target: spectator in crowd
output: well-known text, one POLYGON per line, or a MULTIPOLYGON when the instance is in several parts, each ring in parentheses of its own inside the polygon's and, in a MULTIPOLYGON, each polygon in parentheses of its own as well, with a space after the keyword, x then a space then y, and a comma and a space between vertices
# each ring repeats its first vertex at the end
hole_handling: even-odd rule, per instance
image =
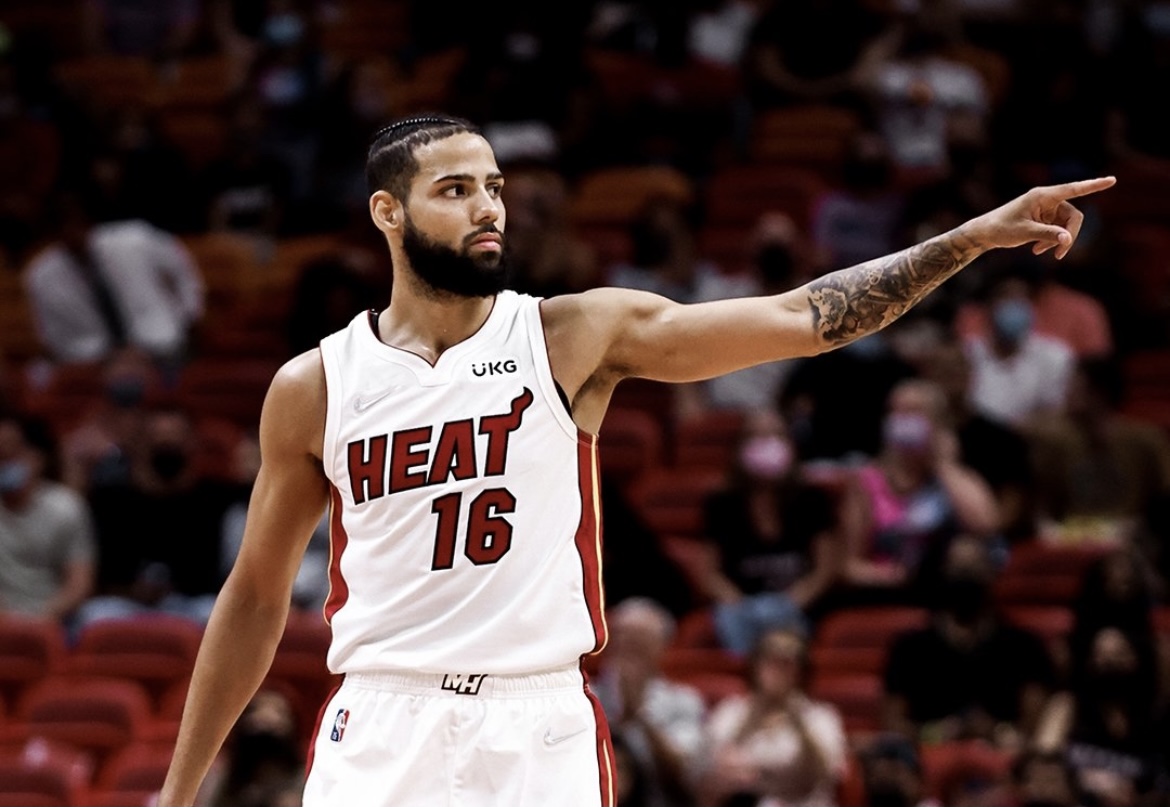
POLYGON ((1026 750, 1018 756, 1012 767, 1013 803, 1021 807, 1078 807, 1083 803, 1080 798, 1073 770, 1063 753, 1048 751, 1026 750))
MULTIPOLYGON (((242 545, 248 507, 260 463, 260 453, 258 435, 246 435, 237 443, 230 476, 240 484, 233 499, 224 509, 220 538, 221 576, 225 579, 230 572, 242 545)), ((330 591, 329 564, 332 550, 329 511, 325 510, 307 546, 293 584, 292 607, 321 614, 330 591)))
POLYGON ((990 329, 986 336, 974 336, 965 342, 972 366, 971 395, 973 406, 988 417, 1013 427, 1022 429, 1042 419, 1062 412, 1075 358, 1073 352, 1062 342, 1035 332, 1035 309, 1027 282, 1017 274, 1010 274, 993 282, 989 295, 990 329))
POLYGON ((1160 733, 1157 693, 1158 671, 1155 650, 1144 636, 1112 627, 1101 627, 1091 638, 1086 656, 1074 657, 1069 689, 1055 697, 1044 712, 1037 731, 1036 747, 1045 751, 1063 751, 1076 774, 1077 786, 1092 803, 1111 807, 1134 804, 1145 798, 1166 776, 1163 759, 1164 737, 1160 733))
POLYGON ((101 361, 122 347, 137 347, 162 364, 174 368, 186 358, 191 331, 203 315, 204 286, 193 258, 177 238, 140 220, 96 223, 83 195, 65 192, 51 211, 49 222, 56 240, 30 260, 24 271, 24 285, 42 345, 54 362, 69 363, 101 361))
POLYGON ((963 754, 951 758, 936 772, 937 782, 936 789, 940 803, 949 807, 1001 807, 1009 802, 1012 790, 1010 764, 1010 756, 986 745, 976 744, 964 748, 963 754))
MULTIPOLYGON (((712 283, 707 293, 727 297, 783 293, 812 279, 820 263, 813 246, 788 214, 778 210, 765 210, 757 217, 745 242, 746 265, 738 270, 732 267, 724 287, 712 283)), ((795 366, 796 362, 772 362, 743 369, 706 381, 702 386, 702 407, 706 409, 736 409, 747 412, 775 406, 785 382, 795 366)))
POLYGON ((951 153, 957 138, 963 138, 965 146, 982 148, 991 111, 988 89, 981 74, 971 66, 950 56, 947 49, 953 42, 939 16, 917 13, 905 16, 897 28, 897 46, 893 55, 874 68, 869 89, 877 125, 889 144, 892 162, 898 174, 917 183, 939 180, 949 171, 951 153))
POLYGON ((612 733, 611 736, 615 767, 615 807, 650 807, 651 803, 648 796, 647 773, 620 733, 612 733))
POLYGON ((144 101, 102 112, 93 155, 88 156, 86 181, 93 194, 90 210, 99 211, 103 221, 143 220, 160 229, 174 233, 185 233, 200 229, 202 223, 202 200, 197 193, 186 193, 175 199, 172 190, 177 186, 188 187, 194 184, 184 154, 164 136, 156 113, 144 101), (159 199, 168 199, 167 204, 160 204, 159 199))
POLYGON ((1125 395, 1123 368, 1112 358, 1085 359, 1074 365, 1062 418, 1045 419, 1033 428, 1031 440, 1034 456, 1039 511, 1043 519, 1065 529, 1088 533, 1087 537, 1110 538, 1119 536, 1130 538, 1153 501, 1170 491, 1170 441, 1158 426, 1126 416, 1120 411, 1125 395))
POLYGON ((200 791, 197 807, 291 807, 300 803, 304 772, 303 733, 297 723, 296 713, 288 697, 280 687, 264 686, 253 697, 234 727, 227 743, 200 791))
POLYGON ((896 352, 888 330, 870 335, 831 352, 794 361, 781 390, 779 403, 801 457, 806 460, 831 460, 846 464, 877 454, 881 449, 885 404, 893 388, 901 382, 917 375, 916 368, 896 352), (842 395, 842 379, 849 379, 848 394, 842 395))
POLYGON ((364 216, 359 219, 356 211, 351 211, 346 231, 338 240, 337 248, 309 261, 300 267, 293 285, 291 306, 284 326, 290 356, 315 348, 323 337, 345 326, 361 311, 382 308, 390 298, 389 267, 384 264, 388 260, 376 229, 371 231, 364 216))
POLYGON ((897 637, 891 646, 884 673, 886 727, 926 743, 962 739, 981 739, 1013 751, 1030 740, 1041 712, 1056 683, 1052 660, 1042 639, 1034 633, 1007 623, 997 612, 991 593, 996 569, 987 542, 964 535, 951 541, 929 602, 930 622, 925 628, 911 630, 897 637))
POLYGON ((691 612, 697 607, 696 592, 681 565, 664 551, 662 538, 649 527, 630 501, 628 489, 613 474, 606 471, 604 464, 601 473, 601 507, 606 539, 603 543, 603 579, 607 604, 616 605, 630 598, 649 598, 666 608, 676 619, 691 612), (646 574, 647 569, 655 570, 653 574, 646 574))
POLYGON ((972 369, 969 358, 957 340, 945 340, 929 351, 921 368, 925 378, 939 385, 947 398, 947 420, 959 441, 959 461, 979 474, 993 492, 1000 512, 1003 536, 1009 540, 1025 540, 1035 536, 1035 517, 1034 474, 1028 439, 1024 434, 975 410, 970 399, 972 369))
POLYGON ((698 581, 703 595, 713 603, 713 616, 721 646, 746 658, 763 633, 772 628, 796 625, 807 627, 807 615, 834 583, 842 567, 843 549, 836 527, 834 503, 825 489, 808 481, 780 416, 771 410, 762 410, 746 417, 732 480, 727 488, 712 495, 705 505, 704 534, 709 542, 698 581))
POLYGON ((202 474, 197 463, 198 436, 191 415, 180 407, 160 403, 148 413, 141 438, 132 448, 129 482, 93 488, 90 496, 97 526, 100 559, 97 595, 86 602, 78 612, 82 625, 106 617, 120 617, 149 612, 173 613, 205 624, 223 579, 220 540, 224 512, 238 498, 237 485, 202 474))
MULTIPOLYGON (((649 199, 630 226, 631 261, 617 263, 604 269, 607 285, 649 291, 683 303, 737 296, 722 268, 701 253, 697 240, 697 232, 700 224, 698 208, 695 204, 663 196, 656 196, 649 199)), ((739 288, 740 294, 750 294, 750 286, 744 282, 739 288)))
POLYGON ((883 449, 876 458, 850 471, 840 501, 840 522, 846 549, 841 596, 850 601, 912 601, 920 578, 927 575, 950 539, 963 534, 989 539, 997 533, 1001 522, 994 494, 982 477, 961 462, 959 441, 946 421, 946 397, 939 385, 921 379, 907 379, 894 388, 889 397, 883 431, 883 449))
POLYGON ((761 805, 784 807, 833 804, 837 789, 846 771, 847 747, 842 718, 834 706, 808 698, 802 689, 807 648, 803 634, 789 630, 773 630, 763 635, 753 653, 750 665, 750 692, 725 698, 715 707, 708 722, 709 760, 700 785, 700 801, 718 807, 761 805))
POLYGON ((284 200, 290 190, 291 180, 286 166, 266 150, 263 135, 263 121, 261 113, 253 98, 243 95, 229 102, 225 114, 227 118, 226 144, 222 156, 212 161, 202 173, 201 179, 207 231, 216 232, 234 232, 271 240, 283 232, 284 200))
POLYGON ((62 481, 86 496, 93 487, 128 482, 130 475, 130 452, 144 424, 148 404, 161 394, 165 381, 147 354, 139 350, 128 348, 119 351, 106 360, 102 368, 102 395, 61 438, 62 481))
POLYGON ((1069 660, 1084 659, 1091 654, 1094 639, 1103 628, 1117 628, 1127 636, 1138 637, 1142 647, 1156 647, 1159 641, 1154 622, 1154 608, 1164 595, 1165 583, 1156 574, 1151 564, 1135 546, 1127 543, 1103 554, 1086 568, 1077 597, 1072 601, 1073 623, 1067 639, 1069 660))
MULTIPOLYGON (((1114 349, 1109 317, 1103 304, 1091 295, 1068 286, 1062 280, 1060 269, 1038 259, 1029 260, 1025 257, 1011 270, 1026 282, 1034 317, 1033 333, 1060 341, 1079 358, 1101 358, 1110 356, 1114 349)), ((986 338, 992 328, 988 308, 977 301, 966 301, 957 312, 953 329, 961 339, 986 338)))
POLYGON ((82 21, 86 43, 92 53, 108 53, 127 56, 140 56, 160 61, 188 54, 197 43, 199 34, 203 30, 204 8, 200 0, 86 0, 82 5, 82 21))
POLYGON ((880 132, 864 130, 853 136, 842 162, 840 184, 821 195, 814 203, 811 213, 810 232, 815 246, 827 256, 827 269, 835 270, 889 254, 899 248, 897 228, 903 216, 904 195, 893 187, 893 166, 888 142, 880 132))
POLYGON ((548 166, 529 163, 506 168, 508 179, 504 192, 508 213, 507 232, 512 288, 522 293, 545 297, 584 291, 598 284, 600 270, 596 251, 590 243, 575 232, 568 219, 569 188, 563 174, 548 166))
POLYGON ((607 620, 610 630, 610 638, 602 657, 600 670, 590 683, 609 717, 612 731, 621 737, 639 771, 646 804, 650 807, 683 807, 693 804, 694 773, 704 742, 705 704, 699 692, 689 686, 670 681, 662 672, 662 659, 674 636, 674 619, 666 609, 649 598, 628 598, 609 609, 607 620))
POLYGON ((95 544, 90 507, 80 494, 47 476, 55 451, 50 431, 45 424, 11 413, 0 412, 0 614, 21 614, 66 622, 93 590, 95 567, 95 544))
POLYGON ((840 105, 860 112, 865 109, 864 88, 875 67, 889 57, 896 42, 885 17, 869 5, 843 0, 816 0, 804 3, 786 3, 781 0, 770 4, 752 27, 741 67, 747 99, 753 111, 812 103, 840 105))
POLYGON ((922 764, 916 743, 901 734, 893 733, 882 733, 864 746, 858 756, 865 802, 868 807, 939 807, 939 803, 927 795, 922 764))

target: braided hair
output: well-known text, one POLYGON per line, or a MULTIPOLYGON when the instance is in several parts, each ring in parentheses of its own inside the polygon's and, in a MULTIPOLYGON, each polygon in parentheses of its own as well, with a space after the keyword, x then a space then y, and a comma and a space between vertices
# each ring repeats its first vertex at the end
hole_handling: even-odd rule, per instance
POLYGON ((372 136, 367 154, 366 173, 368 192, 372 194, 379 190, 384 190, 404 202, 409 194, 410 183, 419 167, 414 155, 417 147, 461 133, 469 133, 482 136, 481 130, 469 121, 461 118, 440 114, 427 114, 408 117, 381 128, 372 136))

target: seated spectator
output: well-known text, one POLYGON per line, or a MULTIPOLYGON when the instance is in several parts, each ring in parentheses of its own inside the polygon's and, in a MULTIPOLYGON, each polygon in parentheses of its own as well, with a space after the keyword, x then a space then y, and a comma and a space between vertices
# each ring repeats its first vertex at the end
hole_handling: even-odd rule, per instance
POLYGON ((850 472, 840 503, 840 522, 846 547, 841 596, 855 602, 912 600, 918 579, 929 571, 931 562, 953 537, 964 534, 988 538, 998 532, 1000 518, 993 491, 979 475, 960 461, 958 440, 945 421, 945 398, 940 386, 919 378, 902 381, 889 395, 883 434, 883 449, 875 459, 850 472))
POLYGON ((603 543, 603 580, 607 604, 616 605, 629 598, 649 598, 663 606, 677 619, 697 608, 696 592, 680 564, 665 552, 663 541, 647 524, 631 503, 626 489, 603 468, 601 476, 601 507, 606 539, 603 543), (654 574, 647 574, 646 569, 654 569, 654 574))
POLYGON ((812 700, 801 690, 806 657, 806 642, 802 634, 787 630, 773 630, 762 636, 752 655, 750 671, 751 692, 722 700, 714 709, 708 722, 709 758, 700 787, 700 802, 718 807, 757 805, 772 807, 815 806, 832 804, 846 768, 847 742, 840 713, 830 704, 812 700))
MULTIPOLYGON (((1091 295, 1062 283, 1061 266, 1041 258, 1021 258, 1013 271, 1025 280, 1034 317, 1033 333, 1060 341, 1079 358, 1104 357, 1112 354, 1114 348, 1110 320, 1104 304, 1091 295)), ((968 300, 959 307, 954 324, 956 334, 962 339, 986 338, 992 330, 991 313, 979 300, 968 300)))
POLYGON ((714 621, 722 647, 746 657, 765 631, 778 627, 805 626, 807 614, 838 577, 843 554, 840 535, 836 531, 834 504, 825 489, 807 481, 781 418, 773 412, 765 409, 746 418, 733 478, 727 488, 711 496, 705 506, 704 534, 710 544, 698 583, 704 596, 713 603, 714 621))
POLYGON ((1063 751, 1076 774, 1078 786, 1095 805, 1130 805, 1147 797, 1166 775, 1163 759, 1164 739, 1158 717, 1158 670, 1155 650, 1142 635, 1128 634, 1118 627, 1102 627, 1092 636, 1086 656, 1074 657, 1070 688, 1053 699, 1041 718, 1035 746, 1042 751, 1063 751))
POLYGON ((927 796, 922 765, 916 743, 898 733, 880 735, 862 748, 859 757, 865 802, 868 807, 939 807, 939 802, 927 796))
POLYGON ((804 460, 832 460, 848 463, 860 457, 872 456, 881 450, 884 408, 892 389, 902 381, 917 376, 916 368, 897 353, 887 329, 847 344, 839 349, 794 361, 780 393, 780 408, 786 419, 800 455, 804 460), (843 388, 842 379, 849 379, 848 386, 843 388))
POLYGON ((92 593, 95 570, 95 544, 90 507, 78 493, 48 476, 55 450, 49 429, 42 423, 10 413, 0 413, 0 614, 23 614, 63 621, 72 617, 76 608, 92 593))
POLYGON ((24 284, 40 340, 52 360, 62 363, 101 361, 122 347, 138 347, 160 363, 173 366, 185 359, 191 330, 203 314, 204 286, 193 258, 177 238, 140 220, 97 223, 82 196, 70 192, 60 197, 49 218, 56 240, 31 259, 24 271, 24 284))
POLYGON ((303 788, 304 762, 300 730, 292 704, 281 690, 262 685, 253 697, 236 723, 204 782, 197 800, 198 807, 281 807, 299 804, 303 788))
POLYGON ((1154 623, 1154 605, 1161 601, 1161 586, 1150 565, 1133 546, 1122 546, 1100 557, 1086 569, 1076 599, 1072 602, 1073 625, 1068 638, 1069 656, 1073 659, 1085 659, 1092 651, 1092 644, 1100 629, 1114 626, 1129 636, 1141 637, 1143 646, 1155 646, 1157 639, 1154 623))
POLYGON ((726 298, 749 292, 746 284, 734 285, 737 279, 725 274, 721 267, 701 254, 697 241, 698 211, 696 207, 670 198, 657 197, 650 199, 630 226, 632 253, 630 262, 620 262, 605 268, 605 282, 609 285, 652 292, 681 303, 687 303, 726 298))
POLYGON ((881 134, 873 131, 863 131, 854 136, 841 168, 841 184, 820 196, 815 202, 811 214, 810 230, 814 245, 826 255, 829 269, 836 270, 887 255, 900 249, 897 228, 902 218, 904 197, 892 188, 893 176, 889 145, 881 134))
MULTIPOLYGON (((260 452, 258 436, 252 435, 241 439, 236 447, 230 477, 238 482, 239 486, 233 500, 224 510, 220 536, 221 577, 226 580, 238 556, 243 540, 248 508, 256 477, 260 467, 260 452)), ((330 591, 329 566, 332 549, 329 510, 325 508, 302 557, 292 590, 292 607, 321 614, 330 591)))
POLYGON ((983 739, 1010 750, 1018 747, 1030 738, 1040 713, 1055 684, 1053 665, 1043 640, 1034 633, 1008 624, 998 615, 991 596, 995 569, 987 542, 966 536, 951 541, 929 602, 930 625, 899 635, 891 645, 884 674, 887 728, 924 742, 969 739, 983 739))
POLYGON ((568 219, 568 188, 563 174, 549 167, 516 165, 513 169, 503 168, 509 178, 504 194, 507 205, 507 240, 512 286, 516 291, 544 297, 584 291, 596 285, 600 279, 596 252, 590 243, 575 232, 568 219))
POLYGON ((899 172, 918 181, 932 181, 945 177, 951 168, 950 157, 956 139, 963 138, 965 143, 979 148, 985 141, 991 106, 983 76, 971 66, 948 55, 947 49, 952 42, 946 26, 930 14, 906 15, 898 27, 897 46, 892 56, 874 68, 869 91, 878 127, 889 143, 893 165, 899 172))
MULTIPOLYGON (((726 296, 779 294, 797 287, 815 277, 820 259, 815 254, 815 249, 788 214, 777 210, 766 210, 757 217, 745 245, 745 266, 737 271, 737 267, 730 267, 735 283, 725 290, 714 288, 713 292, 726 296)), ((797 361, 776 361, 749 367, 708 380, 702 384, 702 408, 707 409, 734 409, 750 411, 773 407, 797 361)))
POLYGON ((1073 353, 1063 342, 1035 333, 1035 310, 1027 284, 1021 277, 1009 275, 996 281, 990 290, 989 301, 991 324, 988 335, 972 337, 965 342, 972 368, 972 405, 988 417, 1018 429, 1062 412, 1074 361, 1073 353))
POLYGON ((103 368, 103 396, 81 415, 80 421, 65 433, 61 441, 62 481, 85 495, 95 486, 126 483, 130 474, 130 452, 144 423, 147 405, 160 394, 164 381, 146 353, 128 347, 108 358, 103 368))
POLYGON ((1064 755, 1058 752, 1044 752, 1029 749, 1018 757, 1012 767, 1013 803, 1021 807, 1078 807, 1082 804, 1073 769, 1064 755))
POLYGON ((1115 359, 1086 359, 1074 366, 1062 418, 1047 418, 1031 429, 1039 512, 1044 520, 1053 524, 1055 532, 1066 529, 1089 534, 1081 537, 1128 538, 1156 499, 1170 491, 1170 441, 1158 426, 1128 417, 1120 411, 1125 396, 1123 370, 1115 359))
POLYGON ((890 37, 891 31, 882 15, 868 5, 844 0, 816 0, 803 3, 773 2, 757 20, 750 31, 742 65, 747 99, 755 111, 779 107, 815 103, 839 105, 860 110, 864 108, 864 85, 872 70, 888 57, 895 42, 890 37))
POLYGON ((78 612, 82 625, 100 618, 125 616, 156 611, 176 614, 205 624, 224 578, 222 574, 220 536, 225 511, 238 497, 238 485, 203 475, 196 463, 196 430, 189 414, 180 408, 160 404, 148 414, 140 439, 130 452, 131 472, 127 483, 95 487, 91 494, 99 544, 98 592, 78 612))
POLYGON ((609 642, 601 658, 601 668, 590 684, 608 715, 612 732, 621 738, 639 769, 648 805, 668 805, 682 807, 693 803, 694 773, 703 744, 706 709, 702 696, 692 687, 670 681, 662 674, 661 661, 673 638, 675 621, 664 607, 647 598, 629 598, 610 608, 607 620, 610 630, 609 642))
POLYGON ((968 356, 957 341, 945 341, 929 351, 923 366, 923 376, 940 385, 947 398, 947 418, 959 442, 959 461, 981 476, 994 493, 1000 511, 1004 536, 1009 540, 1033 538, 1035 530, 1034 471, 1027 437, 1012 427, 988 417, 973 408, 970 398, 972 368, 968 356))

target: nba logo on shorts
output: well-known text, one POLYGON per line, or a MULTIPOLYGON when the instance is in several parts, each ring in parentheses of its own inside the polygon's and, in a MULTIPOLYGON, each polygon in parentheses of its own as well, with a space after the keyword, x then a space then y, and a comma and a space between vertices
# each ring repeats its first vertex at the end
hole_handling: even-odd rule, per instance
POLYGON ((350 713, 348 709, 340 709, 337 714, 334 721, 330 737, 331 741, 338 742, 342 740, 346 727, 350 713))

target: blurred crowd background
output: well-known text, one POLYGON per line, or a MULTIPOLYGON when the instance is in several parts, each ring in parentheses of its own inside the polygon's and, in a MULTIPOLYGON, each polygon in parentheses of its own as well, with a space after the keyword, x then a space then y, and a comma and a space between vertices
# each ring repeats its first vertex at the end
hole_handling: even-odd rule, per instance
MULTIPOLYGON (((387 251, 368 218, 363 166, 369 135, 393 116, 440 109, 481 123, 506 176, 507 239, 515 289, 546 297, 610 284, 651 290, 681 302, 774 293, 944 232, 1034 186, 1113 173, 1119 185, 1079 204, 1087 217, 1077 245, 1063 262, 1021 250, 987 254, 887 330, 829 354, 754 368, 703 384, 622 383, 601 433, 610 647, 588 665, 613 727, 621 807, 770 807, 825 804, 1075 807, 1170 804, 1170 448, 1170 122, 1160 104, 1170 77, 1170 3, 1147 0, 589 0, 458 5, 404 0, 3 0, 0 4, 0 709, 0 803, 145 805, 162 781, 200 632, 236 553, 259 459, 256 432, 262 398, 275 369, 363 311, 388 304, 391 275, 387 251)), ((268 681, 237 726, 205 787, 204 805, 298 804, 307 739, 332 680, 325 669, 328 530, 323 519, 298 576, 292 614, 268 681)))

